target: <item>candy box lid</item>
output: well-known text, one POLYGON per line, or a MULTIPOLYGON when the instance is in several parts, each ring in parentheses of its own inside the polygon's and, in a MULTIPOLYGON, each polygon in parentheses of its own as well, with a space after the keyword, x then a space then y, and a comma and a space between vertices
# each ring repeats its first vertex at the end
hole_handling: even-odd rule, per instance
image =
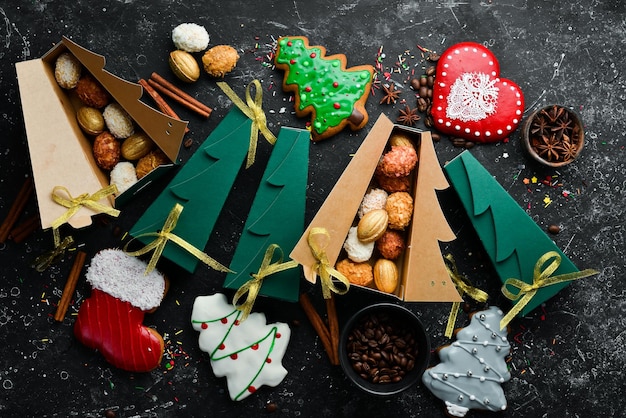
MULTIPOLYGON (((462 300, 445 266, 439 243, 452 241, 455 237, 442 212, 435 191, 445 189, 449 186, 437 159, 430 132, 411 129, 393 123, 385 115, 381 114, 289 256, 303 266, 305 279, 314 284, 318 275, 315 270, 316 260, 308 244, 309 232, 314 228, 324 228, 331 237, 325 250, 329 263, 334 266, 340 255, 345 238, 353 223, 360 204, 370 185, 370 181, 391 135, 394 130, 407 130, 419 138, 417 175, 413 177, 412 187, 414 206, 412 221, 409 227, 406 250, 401 260, 397 262, 400 274, 400 283, 394 294, 399 299, 412 302, 422 301, 453 302, 462 300)), ((363 288, 378 291, 368 287, 363 288)))
MULTIPOLYGON (((40 58, 16 63, 18 82, 42 228, 49 228, 52 222, 65 213, 67 209, 53 201, 51 194, 55 186, 65 187, 74 197, 86 193, 90 195, 109 185, 109 176, 96 165, 91 148, 91 142, 79 128, 75 115, 78 98, 59 87, 54 76, 54 66, 57 57, 65 51, 71 52, 95 78, 128 113, 135 122, 169 158, 172 164, 160 167, 144 177, 139 182, 116 198, 101 199, 100 203, 108 207, 122 204, 176 163, 187 123, 167 116, 140 101, 144 89, 138 84, 129 82, 110 73, 104 69, 106 62, 105 58, 82 47, 63 36, 61 41, 40 58)), ((92 224, 91 218, 96 212, 82 206, 78 212, 69 219, 68 223, 76 229, 92 224)))

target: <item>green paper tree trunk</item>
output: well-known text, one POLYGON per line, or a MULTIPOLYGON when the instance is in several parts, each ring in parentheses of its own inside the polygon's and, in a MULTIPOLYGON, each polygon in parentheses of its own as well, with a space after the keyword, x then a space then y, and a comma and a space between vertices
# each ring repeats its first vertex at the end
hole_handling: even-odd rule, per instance
MULTIPOLYGON (((290 253, 303 232, 308 174, 309 132, 305 130, 283 127, 279 134, 250 211, 230 267, 236 273, 228 273, 223 287, 237 289, 250 279, 250 274, 258 271, 268 246, 275 244, 280 247, 285 256, 290 253)), ((259 294, 289 301, 296 302, 299 296, 300 268, 295 268, 280 272, 265 278, 259 294)), ((279 254, 275 253, 274 262, 279 254)))
MULTIPOLYGON (((251 121, 237 107, 233 108, 178 173, 166 188, 140 218, 130 231, 130 235, 137 238, 145 244, 151 242, 155 237, 138 237, 142 234, 161 230, 166 219, 176 203, 182 204, 183 210, 175 228, 172 232, 200 250, 204 250, 216 222, 248 151, 250 136, 251 121)), ((163 256, 190 272, 194 271, 199 260, 176 244, 168 241, 163 252, 163 256)))

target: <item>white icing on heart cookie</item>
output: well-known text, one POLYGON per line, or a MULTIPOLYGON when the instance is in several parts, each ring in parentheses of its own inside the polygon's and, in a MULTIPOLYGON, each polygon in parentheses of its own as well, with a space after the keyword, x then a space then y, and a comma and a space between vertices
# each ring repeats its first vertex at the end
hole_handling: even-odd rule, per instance
POLYGON ((284 323, 267 324, 264 313, 251 313, 245 321, 238 321, 243 313, 227 302, 226 295, 218 293, 213 295, 197 297, 194 303, 191 320, 194 329, 200 332, 199 347, 210 355, 210 361, 214 374, 218 377, 226 377, 229 394, 232 400, 241 400, 252 394, 262 385, 277 386, 288 373, 281 363, 290 338, 290 328, 284 323))
POLYGON ((514 82, 501 78, 499 64, 491 51, 477 43, 465 42, 453 46, 442 54, 437 67, 436 81, 433 90, 433 99, 432 114, 435 126, 438 130, 451 136, 462 137, 475 142, 495 142, 509 136, 521 122, 524 108, 524 99, 520 88, 514 82))

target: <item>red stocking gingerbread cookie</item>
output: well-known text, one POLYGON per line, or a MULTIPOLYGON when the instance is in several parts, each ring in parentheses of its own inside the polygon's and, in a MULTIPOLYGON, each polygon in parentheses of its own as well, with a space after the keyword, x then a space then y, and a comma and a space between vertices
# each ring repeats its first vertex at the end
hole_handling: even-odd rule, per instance
POLYGON ((132 372, 146 372, 154 369, 160 364, 164 349, 164 341, 159 333, 143 324, 145 312, 155 308, 160 304, 166 289, 166 279, 155 270, 145 276, 146 263, 117 249, 105 249, 94 256, 86 274, 86 278, 93 288, 91 296, 84 301, 80 307, 74 329, 75 336, 83 344, 102 353, 103 357, 115 367, 132 372))
POLYGON ((463 42, 453 46, 443 53, 438 63, 435 83, 433 90, 432 114, 435 128, 443 133, 477 142, 496 142, 508 137, 520 124, 524 109, 524 100, 520 87, 512 81, 500 77, 500 70, 498 62, 492 52, 479 43, 463 42))

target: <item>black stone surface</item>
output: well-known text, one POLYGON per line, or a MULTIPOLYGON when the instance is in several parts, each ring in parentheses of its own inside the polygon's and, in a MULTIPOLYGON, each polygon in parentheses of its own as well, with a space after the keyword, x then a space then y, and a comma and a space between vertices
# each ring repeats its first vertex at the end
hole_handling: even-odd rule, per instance
MULTIPOLYGON (((241 60, 226 80, 240 93, 252 79, 261 80, 270 129, 277 133, 280 126, 304 127, 306 120, 294 117, 292 100, 280 90, 283 73, 266 64, 273 40, 282 35, 303 35, 332 53, 346 53, 349 65, 374 64, 380 47, 386 55, 382 63, 411 106, 416 98, 407 81, 424 70, 418 45, 439 52, 460 41, 476 41, 489 47, 500 61, 502 75, 519 83, 526 97, 526 114, 546 104, 559 103, 575 108, 582 116, 588 141, 579 161, 557 171, 536 165, 521 150, 518 131, 507 142, 473 147, 472 153, 542 228, 556 223, 562 230, 552 239, 579 268, 596 268, 600 275, 575 282, 528 316, 511 323, 511 380, 502 385, 509 403, 503 417, 555 417, 626 416, 622 394, 625 332, 624 244, 626 89, 623 71, 626 6, 618 0, 563 2, 537 0, 311 1, 275 1, 271 2, 92 0, 70 2, 13 0, 0 5, 0 219, 4 219, 21 183, 31 170, 14 63, 39 58, 64 36, 106 57, 108 71, 132 82, 155 71, 168 75, 167 56, 173 48, 170 32, 179 23, 192 22, 207 27, 212 45, 229 44, 240 50, 241 60), (540 181, 526 185, 523 180, 535 177, 540 181), (550 175, 553 181, 548 185, 540 183, 550 175), (406 66, 395 66, 400 58, 406 66)), ((331 367, 318 338, 298 305, 263 299, 255 306, 271 320, 290 323, 292 338, 283 363, 290 373, 277 388, 265 387, 237 404, 229 399, 224 379, 216 378, 189 322, 194 297, 221 291, 222 275, 202 267, 191 275, 166 262, 161 266, 172 279, 172 286, 161 307, 144 321, 165 335, 169 350, 180 354, 171 370, 163 366, 149 373, 133 374, 117 370, 75 340, 72 329, 78 307, 91 290, 82 279, 65 321, 57 324, 52 317, 73 260, 67 256, 43 274, 30 268, 33 258, 51 247, 51 232, 39 230, 19 245, 8 240, 0 249, 0 416, 101 417, 109 410, 121 417, 235 416, 336 417, 417 417, 444 416, 442 403, 420 384, 394 398, 375 398, 352 387, 338 367, 331 367), (265 409, 270 402, 277 406, 275 413, 265 409)), ((380 112, 395 118, 403 104, 379 105, 380 91, 366 103, 371 122, 361 132, 345 132, 310 147, 310 176, 307 192, 307 221, 312 218, 380 112)), ((441 193, 442 206, 459 239, 441 247, 455 256, 461 271, 491 295, 490 303, 511 307, 499 294, 499 283, 453 191, 441 193)), ((224 263, 231 259, 271 148, 261 140, 257 163, 239 176, 206 250, 224 263)), ((127 207, 119 218, 97 218, 92 227, 72 233, 89 258, 100 249, 119 246, 122 237, 167 182, 167 177, 127 207)), ((232 106, 208 76, 184 89, 216 110, 206 121, 175 105, 175 110, 190 123, 192 146, 180 152, 183 165, 232 106)), ((443 335, 449 304, 405 303, 422 318, 435 348, 449 342, 443 335)), ((337 300, 341 323, 361 306, 389 299, 356 289, 337 300)), ((435 147, 441 163, 460 153, 445 136, 435 147)), ((303 288, 322 310, 320 292, 303 281, 303 288)), ((36 200, 30 199, 24 217, 37 212, 36 200)))

